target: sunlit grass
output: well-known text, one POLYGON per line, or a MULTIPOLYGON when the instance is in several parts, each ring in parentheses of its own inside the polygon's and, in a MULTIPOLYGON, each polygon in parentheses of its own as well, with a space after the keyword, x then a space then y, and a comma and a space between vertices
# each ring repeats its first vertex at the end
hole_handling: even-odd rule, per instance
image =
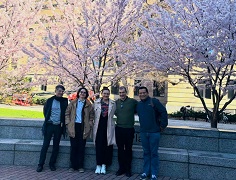
POLYGON ((43 118, 43 113, 38 111, 24 110, 9 109, 7 108, 0 108, 0 117, 21 118, 33 118, 31 119, 43 118))

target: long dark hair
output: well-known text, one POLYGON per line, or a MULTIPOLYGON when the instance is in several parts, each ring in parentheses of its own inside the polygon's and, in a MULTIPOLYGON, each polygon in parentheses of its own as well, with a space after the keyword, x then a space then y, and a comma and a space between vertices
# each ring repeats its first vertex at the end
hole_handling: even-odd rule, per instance
POLYGON ((87 99, 89 95, 88 90, 86 88, 82 87, 81 89, 80 87, 77 93, 77 98, 79 98, 79 94, 81 90, 85 90, 86 91, 86 95, 85 99, 87 99))

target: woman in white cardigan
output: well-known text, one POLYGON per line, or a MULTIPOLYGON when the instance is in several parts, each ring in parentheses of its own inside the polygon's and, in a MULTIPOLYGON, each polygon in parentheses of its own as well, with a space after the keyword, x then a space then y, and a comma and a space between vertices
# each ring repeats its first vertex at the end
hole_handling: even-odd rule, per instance
POLYGON ((107 166, 111 165, 112 161, 113 151, 113 147, 116 143, 115 138, 115 122, 113 119, 114 114, 116 109, 116 105, 114 101, 109 98, 110 92, 110 90, 106 87, 105 86, 102 90, 102 97, 95 101, 94 106, 95 115, 95 119, 93 131, 93 139, 96 149, 96 156, 97 166, 95 172, 95 173, 100 174, 106 174, 106 166, 107 166))

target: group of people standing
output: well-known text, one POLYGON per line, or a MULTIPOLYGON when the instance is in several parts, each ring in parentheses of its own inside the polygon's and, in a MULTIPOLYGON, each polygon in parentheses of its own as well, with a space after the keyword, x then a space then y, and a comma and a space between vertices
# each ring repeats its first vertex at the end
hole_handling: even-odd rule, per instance
POLYGON ((139 103, 137 100, 127 97, 127 89, 123 86, 119 88, 120 99, 114 101, 109 98, 110 94, 110 90, 105 86, 101 92, 102 97, 96 100, 93 105, 88 99, 89 94, 87 88, 80 88, 77 93, 77 98, 68 104, 67 98, 62 98, 65 88, 61 85, 57 85, 55 91, 55 96, 48 99, 44 106, 44 111, 45 121, 42 129, 44 137, 43 145, 41 151, 37 172, 42 172, 45 161, 47 150, 49 146, 51 138, 53 137, 53 147, 52 154, 50 159, 49 166, 52 171, 56 170, 55 165, 59 149, 61 135, 67 132, 70 138, 71 149, 70 150, 70 171, 78 170, 80 173, 84 173, 84 160, 86 140, 89 137, 93 138, 96 151, 96 168, 95 173, 100 174, 106 174, 106 167, 112 165, 113 150, 113 146, 117 144, 118 150, 118 158, 119 168, 115 175, 119 176, 124 174, 128 177, 132 176, 131 168, 132 158, 132 148, 135 130, 134 131, 135 115, 137 113, 139 117, 140 127, 140 134, 143 151, 144 162, 143 167, 143 172, 139 179, 145 179, 150 176, 152 180, 157 180, 159 164, 158 151, 160 136, 160 132, 164 130, 168 124, 166 108, 156 99, 149 97, 148 89, 145 87, 140 87, 138 91, 140 99, 139 103), (115 114, 117 119, 113 120, 115 114))

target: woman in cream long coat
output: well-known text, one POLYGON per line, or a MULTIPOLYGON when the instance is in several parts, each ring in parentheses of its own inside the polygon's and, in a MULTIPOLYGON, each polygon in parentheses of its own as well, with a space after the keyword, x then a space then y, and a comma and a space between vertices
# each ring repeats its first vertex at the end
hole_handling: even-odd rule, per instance
POLYGON ((95 101, 94 105, 95 117, 93 132, 93 139, 96 149, 96 156, 97 166, 95 172, 95 173, 100 174, 106 174, 106 166, 111 165, 112 161, 113 149, 113 145, 117 144, 116 143, 115 132, 115 122, 113 119, 114 114, 116 109, 116 105, 114 101, 109 98, 110 92, 111 91, 107 88, 103 88, 102 91, 102 97, 95 101))

